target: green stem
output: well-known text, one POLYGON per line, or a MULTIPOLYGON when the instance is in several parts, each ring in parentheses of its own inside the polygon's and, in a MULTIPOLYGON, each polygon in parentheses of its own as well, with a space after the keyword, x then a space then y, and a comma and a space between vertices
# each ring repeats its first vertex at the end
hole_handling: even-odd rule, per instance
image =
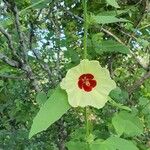
MULTIPOLYGON (((87 57, 87 39, 88 29, 87 14, 87 0, 82 0, 83 7, 84 11, 84 37, 83 41, 84 47, 84 53, 83 58, 86 59, 87 57)), ((89 150, 89 147, 88 138, 90 134, 91 129, 90 128, 90 123, 91 125, 89 118, 90 109, 91 108, 87 107, 85 109, 85 121, 86 135, 86 139, 88 144, 87 145, 87 150, 89 150)))
POLYGON ((89 113, 90 111, 89 112, 89 107, 86 107, 85 110, 85 124, 86 132, 86 136, 85 136, 87 144, 86 149, 86 150, 90 150, 90 148, 89 145, 90 147, 89 143, 88 138, 90 134, 90 130, 91 132, 90 127, 89 113))
POLYGON ((85 109, 85 120, 86 134, 86 139, 90 134, 90 128, 89 115, 89 108, 87 106, 85 109))
POLYGON ((87 37, 88 29, 87 16, 87 0, 82 0, 83 7, 84 11, 84 42, 83 40, 84 48, 84 54, 83 58, 86 59, 87 57, 87 37))

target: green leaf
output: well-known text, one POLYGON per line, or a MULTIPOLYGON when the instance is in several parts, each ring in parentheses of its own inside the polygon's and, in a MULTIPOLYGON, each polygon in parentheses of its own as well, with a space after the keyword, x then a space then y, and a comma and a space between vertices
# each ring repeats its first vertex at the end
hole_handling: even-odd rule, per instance
POLYGON ((12 18, 9 16, 5 19, 1 19, 0 17, 0 26, 7 27, 13 24, 12 18))
POLYGON ((77 141, 77 140, 82 141, 86 138, 85 137, 86 132, 85 128, 77 128, 75 131, 70 134, 72 140, 77 141))
POLYGON ((71 141, 66 143, 66 148, 67 146, 68 150, 88 150, 86 149, 87 145, 87 144, 83 142, 75 142, 71 141))
POLYGON ((149 99, 144 97, 140 97, 139 100, 139 104, 141 108, 140 111, 145 115, 146 115, 150 114, 150 100, 149 99))
POLYGON ((64 55, 65 53, 65 57, 70 58, 71 58, 71 61, 74 62, 80 62, 80 59, 78 53, 72 49, 67 49, 69 50, 65 51, 64 55))
POLYGON ((54 93, 55 89, 49 89, 47 95, 48 98, 54 93))
POLYGON ((90 25, 95 24, 106 24, 120 22, 128 22, 130 21, 122 18, 118 18, 114 16, 109 15, 111 16, 105 15, 107 16, 97 15, 91 15, 89 18, 89 24, 92 24, 90 25))
POLYGON ((118 135, 121 136, 123 133, 127 135, 128 136, 132 137, 133 136, 137 136, 143 133, 143 124, 138 117, 130 113, 123 111, 121 111, 121 112, 115 115, 112 119, 112 123, 118 135))
POLYGON ((115 10, 107 11, 103 11, 99 13, 98 14, 98 15, 103 16, 118 16, 119 15, 128 13, 129 9, 126 9, 122 10, 115 10))
POLYGON ((0 80, 0 86, 1 88, 4 84, 4 81, 2 80, 0 80))
POLYGON ((131 141, 127 140, 117 137, 111 137, 106 140, 105 141, 97 140, 91 144, 91 150, 138 150, 138 149, 131 141))
POLYGON ((123 105, 124 104, 117 103, 110 98, 109 101, 111 105, 119 108, 119 109, 128 110, 126 111, 130 111, 132 110, 128 107, 123 105))
POLYGON ((36 97, 36 100, 39 105, 40 106, 41 106, 46 102, 47 98, 47 96, 45 92, 39 92, 36 97))
POLYGON ((129 98, 128 92, 127 92, 124 90, 122 90, 118 87, 114 89, 110 92, 109 96, 114 100, 117 102, 122 103, 126 102, 129 98))
POLYGON ((34 135, 42 131, 47 129, 48 127, 59 119, 60 119, 62 115, 66 113, 70 108, 70 105, 68 103, 67 96, 66 92, 59 87, 58 87, 52 95, 45 103, 40 109, 38 113, 34 119, 33 118, 33 123, 29 134, 29 138, 30 138, 34 135))
POLYGON ((116 0, 106 0, 107 4, 112 6, 116 8, 120 8, 120 7, 117 2, 116 0))
POLYGON ((126 46, 122 44, 112 40, 108 40, 106 41, 102 41, 99 43, 94 43, 95 45, 94 44, 95 50, 96 52, 100 54, 102 54, 104 52, 117 52, 125 54, 128 54, 129 52, 129 48, 126 46))
POLYGON ((32 0, 32 2, 31 0, 32 4, 19 12, 21 14, 25 12, 26 10, 37 7, 40 8, 44 8, 46 5, 46 4, 51 2, 51 0, 32 0), (40 6, 41 7, 39 7, 39 6, 40 6))

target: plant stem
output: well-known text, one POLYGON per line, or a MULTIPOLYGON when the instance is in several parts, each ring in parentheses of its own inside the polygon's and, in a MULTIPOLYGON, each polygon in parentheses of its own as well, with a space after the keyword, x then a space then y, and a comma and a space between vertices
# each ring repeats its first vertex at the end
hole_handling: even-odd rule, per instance
POLYGON ((87 57, 87 37, 88 29, 87 16, 87 0, 82 0, 83 7, 84 11, 84 42, 83 40, 84 48, 84 53, 83 58, 86 59, 87 57))
MULTIPOLYGON (((88 30, 87 15, 87 0, 82 0, 83 7, 84 11, 84 37, 83 41, 84 47, 84 53, 83 58, 86 59, 87 57, 87 36, 88 30)), ((89 150, 89 145, 88 138, 90 134, 90 130, 91 132, 90 127, 90 123, 91 125, 89 118, 90 109, 91 108, 87 107, 85 109, 85 121, 86 135, 87 146, 87 150, 89 150)))
POLYGON ((85 110, 85 120, 86 134, 86 139, 90 134, 90 124, 89 120, 90 122, 89 117, 89 107, 86 107, 85 110))
POLYGON ((89 113, 90 112, 89 109, 91 108, 87 107, 85 109, 85 122, 86 134, 85 138, 87 143, 86 148, 86 150, 90 150, 90 149, 89 145, 90 147, 88 138, 90 134, 91 129, 90 131, 90 126, 89 113))

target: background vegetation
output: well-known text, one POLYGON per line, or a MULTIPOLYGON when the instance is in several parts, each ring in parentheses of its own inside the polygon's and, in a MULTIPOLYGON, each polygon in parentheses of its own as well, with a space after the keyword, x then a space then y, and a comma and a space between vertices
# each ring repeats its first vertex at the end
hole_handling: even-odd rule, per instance
MULTIPOLYGON (((78 108, 73 111, 71 110, 47 130, 36 135, 30 140, 28 138, 29 131, 34 117, 37 113, 41 104, 45 102, 51 95, 54 89, 65 75, 67 70, 79 63, 83 56, 83 9, 81 0, 0 0, 0 149, 5 150, 65 150, 65 143, 71 139, 79 141, 83 141, 84 125, 83 109, 78 108)), ((110 93, 111 98, 115 101, 114 106, 108 104, 101 110, 93 109, 92 119, 94 124, 93 131, 94 135, 102 139, 106 139, 113 134, 117 134, 126 139, 131 140, 135 143, 140 150, 147 150, 150 146, 150 43, 150 5, 149 0, 118 0, 118 4, 115 0, 88 0, 88 58, 98 60, 102 66, 106 66, 109 70, 112 78, 116 81, 118 88, 110 93), (132 109, 131 115, 126 111, 122 111, 123 108, 121 104, 128 106, 132 109), (121 125, 126 125, 123 129, 121 125)))

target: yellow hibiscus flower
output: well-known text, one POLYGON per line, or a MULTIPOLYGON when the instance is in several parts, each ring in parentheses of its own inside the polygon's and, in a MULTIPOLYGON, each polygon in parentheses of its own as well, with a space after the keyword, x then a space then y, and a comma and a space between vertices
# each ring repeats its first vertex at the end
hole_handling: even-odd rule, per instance
POLYGON ((67 73, 65 78, 64 78, 60 84, 61 88, 65 90, 66 90, 68 97, 69 104, 73 107, 77 107, 79 106, 83 107, 88 106, 92 106, 96 108, 102 108, 108 100, 108 96, 111 90, 115 88, 116 88, 116 84, 110 77, 109 71, 105 68, 102 68, 99 63, 99 62, 94 60, 90 61, 86 59, 83 59, 80 64, 75 67, 71 68, 67 73))

